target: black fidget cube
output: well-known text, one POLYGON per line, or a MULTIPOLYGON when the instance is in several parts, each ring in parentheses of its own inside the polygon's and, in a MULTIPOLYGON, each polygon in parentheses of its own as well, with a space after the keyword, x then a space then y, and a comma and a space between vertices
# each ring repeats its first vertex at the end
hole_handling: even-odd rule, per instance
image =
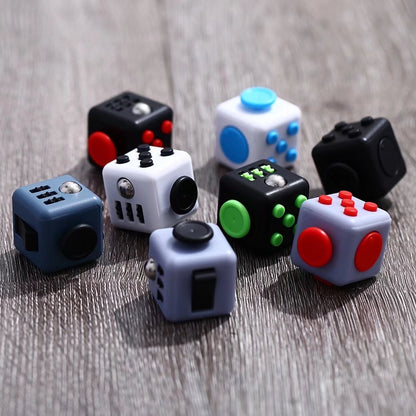
POLYGON ((373 118, 369 116, 363 118, 360 122, 348 123, 342 121, 336 124, 332 131, 322 137, 321 141, 312 149, 312 155, 322 183, 326 193, 334 193, 344 189, 350 191, 357 197, 364 200, 376 200, 386 195, 399 181, 406 173, 406 167, 390 122, 385 118, 373 118))
POLYGON ((167 105, 134 93, 126 91, 91 108, 88 114, 88 157, 91 162, 101 167, 117 157, 130 151, 142 143, 162 147, 171 147, 173 110, 167 105))
POLYGON ((306 179, 292 172, 265 159, 247 165, 224 175, 220 180, 218 207, 218 224, 229 239, 237 241, 256 252, 268 254, 279 248, 291 245, 293 239, 300 206, 309 197, 309 185, 306 179))

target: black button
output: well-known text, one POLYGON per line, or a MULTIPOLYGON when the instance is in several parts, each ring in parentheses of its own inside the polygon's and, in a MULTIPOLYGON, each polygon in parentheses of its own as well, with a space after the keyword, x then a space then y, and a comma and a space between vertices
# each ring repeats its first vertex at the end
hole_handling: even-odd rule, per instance
POLYGON ((337 125, 336 123, 334 127, 336 131, 338 131, 342 129, 343 127, 347 125, 348 124, 344 121, 341 121, 337 123, 337 125))
POLYGON ((213 236, 213 231, 211 227, 207 224, 203 222, 199 221, 183 221, 173 226, 173 236, 180 241, 185 243, 198 244, 205 243, 209 241, 213 236))
POLYGON ((160 154, 162 155, 160 156, 169 156, 173 154, 174 154, 174 153, 173 149, 169 147, 166 147, 162 149, 160 154))
POLYGON ((146 152, 150 150, 150 146, 147 144, 140 144, 137 148, 137 150, 139 153, 144 152, 146 152))
POLYGON ((335 135, 334 133, 330 133, 325 135, 322 137, 322 142, 327 143, 333 141, 335 139, 335 135))
POLYGON ((393 141, 386 137, 385 137, 380 140, 378 147, 378 151, 380 163, 382 168, 386 175, 392 177, 396 176, 399 172, 402 164, 401 156, 397 146, 393 141))
POLYGON ((367 116, 361 119, 361 125, 364 126, 370 125, 374 121, 373 117, 369 116, 367 116))
POLYGON ((18 216, 15 213, 15 233, 19 235, 23 240, 25 250, 30 251, 38 251, 38 233, 28 224, 18 216))
POLYGON ((117 164, 121 164, 128 163, 129 161, 129 156, 125 155, 121 155, 117 157, 116 162, 117 164))
POLYGON ((191 211, 195 205, 197 198, 198 192, 197 187, 195 181, 191 178, 187 176, 183 176, 178 178, 172 186, 170 194, 170 204, 173 211, 178 214, 185 214, 191 211))
POLYGON ((354 126, 353 126, 349 124, 345 126, 341 129, 341 131, 344 135, 345 134, 349 132, 354 129, 354 126))
POLYGON ((76 260, 84 258, 91 254, 96 246, 97 242, 97 236, 96 232, 92 226, 85 224, 80 224, 70 230, 66 235, 63 240, 62 245, 62 251, 64 255, 68 258, 72 260, 76 260))
POLYGON ((145 158, 140 161, 140 167, 149 167, 153 165, 153 160, 150 158, 145 158))
POLYGON ((193 272, 192 277, 192 312, 196 312, 205 310, 209 310, 213 309, 214 305, 215 294, 216 278, 216 274, 215 269, 211 269, 201 270, 197 270, 193 272))
POLYGON ((351 138, 355 138, 361 135, 361 131, 358 129, 354 129, 352 130, 348 133, 348 137, 351 138))
POLYGON ((327 168, 324 177, 324 187, 327 194, 337 192, 341 190, 348 190, 354 194, 352 195, 358 195, 360 192, 360 182, 359 177, 356 171, 349 166, 343 163, 334 163, 327 168))
POLYGON ((140 152, 139 155, 139 160, 147 159, 151 159, 152 156, 150 152, 146 151, 142 152, 140 152))

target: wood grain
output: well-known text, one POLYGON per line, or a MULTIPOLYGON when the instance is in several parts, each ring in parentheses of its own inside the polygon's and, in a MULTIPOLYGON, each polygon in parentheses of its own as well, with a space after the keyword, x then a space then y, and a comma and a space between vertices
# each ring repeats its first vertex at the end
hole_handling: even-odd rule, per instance
POLYGON ((416 46, 416 4, 413 0, 347 1, 314 0, 272 1, 124 1, 74 0, 70 2, 1 0, 0 29, 0 137, 2 161, 0 165, 0 213, 2 220, 0 247, 0 414, 8 415, 39 414, 135 414, 154 415, 297 414, 301 415, 414 414, 416 391, 416 355, 415 210, 416 46), (105 210, 105 252, 97 263, 53 275, 43 275, 15 251, 12 241, 11 194, 17 187, 69 172, 105 199, 101 176, 86 160, 86 113, 91 106, 127 88, 172 105, 175 111, 175 147, 191 152, 200 191, 198 219, 215 222, 218 180, 225 171, 213 160, 215 105, 252 85, 272 86, 279 95, 298 104, 304 112, 298 173, 307 178, 315 195, 322 189, 310 155, 311 147, 340 119, 355 120, 369 114, 390 118, 408 166, 408 173, 383 202, 394 219, 383 269, 377 278, 343 289, 325 287, 291 265, 288 250, 275 257, 256 257, 236 247, 239 258, 236 308, 230 317, 176 324, 166 322, 149 295, 142 267, 147 256, 148 236, 113 229, 105 210))

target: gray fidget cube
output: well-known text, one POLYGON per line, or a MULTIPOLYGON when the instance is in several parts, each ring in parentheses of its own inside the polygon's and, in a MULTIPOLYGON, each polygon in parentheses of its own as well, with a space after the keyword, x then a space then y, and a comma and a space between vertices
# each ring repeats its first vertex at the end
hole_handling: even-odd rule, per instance
POLYGON ((165 318, 170 321, 181 321, 211 317, 229 314, 234 309, 236 282, 236 267, 237 259, 236 255, 217 225, 204 223, 197 221, 183 221, 174 227, 155 230, 150 236, 149 245, 149 259, 144 270, 149 278, 149 287, 165 318), (147 271, 150 263, 152 267, 153 274, 147 271))

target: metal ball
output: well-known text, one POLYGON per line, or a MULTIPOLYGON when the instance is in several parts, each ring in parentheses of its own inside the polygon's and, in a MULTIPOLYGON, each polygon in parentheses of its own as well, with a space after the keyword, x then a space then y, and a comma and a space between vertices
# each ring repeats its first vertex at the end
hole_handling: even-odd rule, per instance
POLYGON ((151 113, 151 107, 147 104, 143 102, 137 102, 132 108, 132 110, 133 114, 140 115, 147 115, 151 113))
POLYGON ((266 178, 265 183, 269 186, 282 188, 283 187, 286 185, 286 180, 280 175, 276 174, 272 174, 266 178))
POLYGON ((59 188, 60 192, 67 194, 72 194, 80 192, 82 189, 82 187, 77 183, 73 181, 66 181, 68 182, 64 182, 59 188))
POLYGON ((144 272, 147 277, 151 280, 155 280, 157 272, 157 265, 155 261, 151 258, 149 258, 146 262, 144 266, 144 272))
POLYGON ((119 192, 121 196, 125 198, 130 199, 134 196, 135 192, 133 185, 128 179, 124 178, 120 178, 117 182, 117 187, 119 192))

